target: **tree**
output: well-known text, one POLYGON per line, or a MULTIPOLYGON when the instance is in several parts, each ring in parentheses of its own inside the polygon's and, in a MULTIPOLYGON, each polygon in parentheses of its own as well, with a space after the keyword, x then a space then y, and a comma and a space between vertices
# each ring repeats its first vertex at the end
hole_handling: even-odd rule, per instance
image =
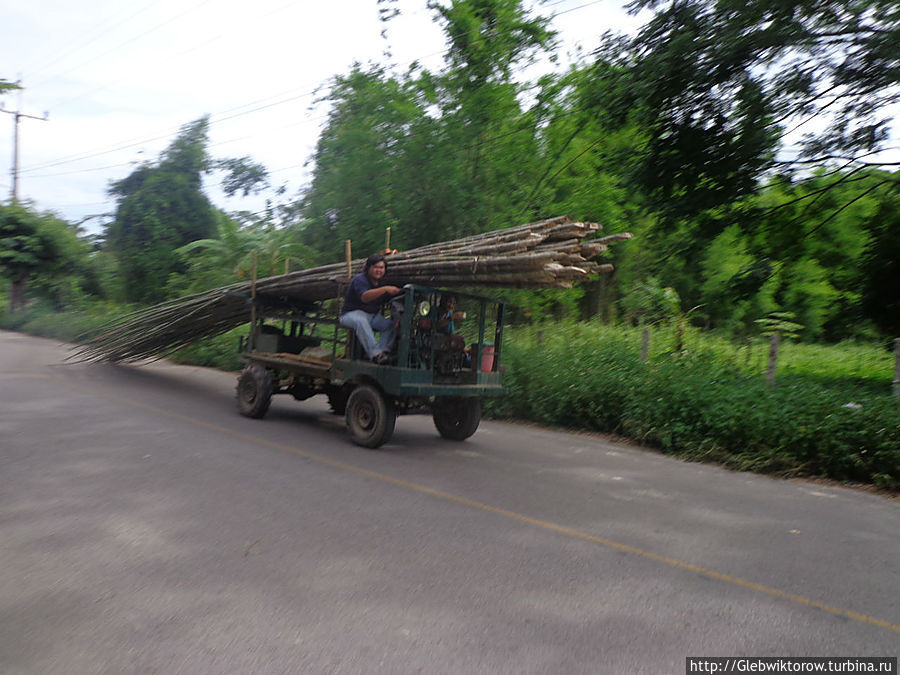
POLYGON ((529 86, 514 79, 515 69, 530 65, 541 54, 552 54, 556 44, 554 32, 549 29, 549 20, 529 13, 521 0, 453 0, 444 4, 433 0, 427 4, 435 13, 435 21, 441 23, 447 41, 446 68, 434 78, 434 100, 440 111, 440 136, 445 154, 453 158, 450 175, 435 176, 434 186, 445 180, 455 187, 454 201, 441 206, 447 222, 442 231, 453 237, 504 226, 521 218, 530 187, 535 183, 540 166, 537 130, 543 120, 539 114, 546 109, 538 106, 529 111, 523 110, 520 96, 529 86))
POLYGON ((900 6, 893 0, 636 0, 631 8, 656 11, 635 39, 607 37, 595 60, 596 95, 582 97, 610 129, 637 128, 635 152, 622 159, 631 185, 643 196, 656 221, 641 236, 646 270, 674 288, 688 305, 701 304, 711 323, 743 329, 768 308, 791 310, 803 319, 805 336, 839 338, 863 329, 861 255, 869 243, 874 207, 900 186, 900 174, 873 170, 880 164, 875 152, 885 147, 891 120, 890 104, 900 101, 900 51, 900 6))
MULTIPOLYGON (((518 97, 524 87, 513 80, 513 69, 552 45, 552 34, 546 29, 546 20, 530 17, 519 0, 457 0, 429 4, 447 37, 446 69, 434 74, 413 64, 405 74, 391 77, 381 66, 355 67, 350 74, 336 78, 328 96, 333 107, 317 148, 313 181, 303 200, 307 242, 315 246, 326 245, 336 250, 344 239, 352 238, 355 252, 382 248, 385 227, 392 226, 392 243, 404 248, 506 225, 523 217, 522 202, 536 175, 538 153, 534 128, 540 122, 521 107, 518 97)), ((387 2, 384 10, 394 13, 387 2)))
MULTIPOLYGON (((321 250, 329 250, 331 259, 342 254, 344 239, 352 239, 355 252, 361 255, 383 248, 385 227, 392 226, 397 231, 398 218, 393 208, 412 195, 403 195, 400 179, 410 125, 425 115, 415 99, 409 80, 390 77, 377 65, 365 70, 357 63, 348 75, 336 77, 327 96, 332 105, 327 123, 320 136, 314 157, 315 165, 312 182, 303 199, 303 214, 305 218, 304 242, 321 250)), ((406 233, 401 231, 395 241, 399 244, 406 233)))
POLYGON ((753 275, 755 258, 749 253, 747 242, 737 225, 725 229, 719 236, 714 239, 704 253, 702 264, 702 281, 700 289, 704 312, 707 317, 729 324, 733 332, 740 333, 760 314, 748 315, 753 303, 748 301, 756 297, 762 285, 769 276, 769 270, 762 270, 763 274, 753 275))
MULTIPOLYGON (((639 131, 627 124, 612 130, 606 117, 586 102, 594 97, 608 98, 616 94, 608 88, 612 81, 596 77, 595 66, 576 62, 565 74, 540 77, 534 90, 534 104, 521 118, 531 123, 529 139, 531 147, 522 147, 516 163, 528 167, 518 175, 524 186, 516 195, 514 220, 533 220, 553 214, 568 214, 580 220, 601 222, 605 233, 632 231, 642 209, 642 197, 627 186, 622 168, 638 140, 639 131)), ((618 282, 615 275, 603 274, 568 291, 534 294, 522 299, 525 305, 544 300, 539 296, 560 297, 559 309, 564 311, 574 295, 581 317, 587 319, 598 315, 611 320, 615 314, 618 282)), ((618 245, 613 249, 611 261, 620 256, 622 249, 618 245)))
POLYGON ((16 82, 11 82, 3 78, 0 78, 0 94, 10 91, 21 89, 21 86, 16 82))
POLYGON ((819 165, 828 159, 858 166, 877 164, 871 153, 883 148, 888 137, 891 104, 900 101, 897 73, 900 66, 900 5, 894 0, 635 0, 632 9, 656 9, 656 14, 616 60, 623 74, 622 100, 614 102, 623 120, 628 112, 647 132, 649 138, 633 167, 634 179, 655 198, 655 206, 671 219, 723 205, 753 192, 762 173, 775 168, 784 171, 819 165), (776 160, 778 145, 792 142, 793 132, 803 130, 822 126, 824 131, 806 134, 797 157, 776 160))
POLYGON ((58 280, 82 266, 87 254, 86 247, 78 241, 70 226, 51 215, 37 213, 19 204, 0 205, 0 273, 10 281, 8 307, 10 312, 20 311, 26 307, 26 288, 29 282, 40 278, 45 288, 50 287, 53 280, 58 280))
POLYGON ((223 286, 242 280, 248 280, 251 276, 256 253, 257 277, 261 278, 284 273, 286 262, 289 269, 296 271, 313 263, 313 253, 298 241, 298 231, 294 228, 279 228, 266 219, 241 223, 237 218, 217 211, 217 237, 197 240, 176 249, 175 253, 182 261, 187 271, 183 274, 174 274, 170 277, 168 287, 171 295, 181 295, 223 286))
POLYGON ((209 237, 215 230, 214 210, 202 190, 202 175, 210 169, 210 160, 206 152, 208 124, 208 118, 204 117, 183 127, 180 134, 164 152, 157 163, 143 164, 122 180, 112 183, 110 193, 118 198, 116 217, 107 229, 106 238, 108 245, 116 254, 120 267, 126 301, 151 303, 163 300, 166 281, 171 273, 182 269, 174 250, 193 240, 209 237))
POLYGON ((871 238, 862 257, 861 271, 863 278, 861 303, 864 315, 886 334, 896 336, 900 335, 900 276, 900 196, 893 194, 882 201, 871 221, 871 238))
POLYGON ((239 158, 228 158, 216 160, 213 164, 214 168, 225 172, 226 176, 222 180, 222 188, 226 195, 230 197, 239 192, 245 197, 252 193, 256 194, 268 186, 268 172, 262 165, 255 162, 247 156, 239 158))
MULTIPOLYGON (((520 0, 452 0, 448 3, 429 0, 428 7, 435 12, 435 20, 441 22, 448 41, 448 50, 445 57, 448 64, 447 79, 456 82, 456 89, 469 91, 476 95, 485 84, 510 82, 514 66, 531 62, 538 51, 551 47, 555 35, 548 27, 549 19, 529 16, 520 0)), ((474 109, 467 112, 478 115, 474 109)))
POLYGON ((776 296, 781 307, 795 314, 804 326, 804 337, 846 338, 865 330, 868 318, 860 300, 864 287, 863 258, 866 251, 871 251, 873 233, 881 224, 886 205, 895 199, 890 192, 873 188, 883 185, 886 178, 884 171, 837 171, 822 169, 801 182, 777 178, 766 183, 759 196, 750 200, 752 219, 742 224, 756 260, 770 260, 779 264, 776 296))
MULTIPOLYGON (((268 185, 268 174, 265 168, 247 157, 212 160, 207 153, 208 135, 208 117, 204 117, 184 126, 178 136, 162 154, 157 162, 142 165, 125 178, 112 184, 109 192, 119 198, 116 217, 107 229, 106 242, 117 258, 125 300, 133 302, 153 303, 163 299, 168 289, 182 289, 181 280, 169 285, 170 277, 188 271, 189 265, 175 251, 190 242, 210 238, 216 234, 217 214, 202 189, 203 175, 216 171, 223 171, 222 188, 227 195, 256 193, 268 185)), ((189 285, 204 284, 195 278, 189 285)), ((219 276, 210 270, 213 279, 219 276)))

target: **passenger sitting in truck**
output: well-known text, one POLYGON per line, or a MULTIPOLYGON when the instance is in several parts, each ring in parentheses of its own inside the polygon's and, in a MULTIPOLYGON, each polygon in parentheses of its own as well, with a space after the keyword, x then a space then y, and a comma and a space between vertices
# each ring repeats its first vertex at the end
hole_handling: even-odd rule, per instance
POLYGON ((461 335, 455 334, 456 327, 454 323, 466 319, 466 312, 455 311, 458 298, 454 295, 448 294, 442 296, 439 302, 438 317, 435 326, 437 332, 446 334, 451 336, 450 344, 451 348, 465 349, 465 340, 461 335))
POLYGON ((386 271, 386 260, 382 254, 373 254, 366 259, 363 271, 352 279, 344 297, 344 302, 339 320, 340 324, 354 331, 368 358, 379 365, 389 363, 388 353, 393 345, 396 333, 396 322, 383 316, 380 312, 381 306, 403 291, 399 287, 381 284, 386 271), (379 341, 375 339, 374 331, 380 332, 379 341))

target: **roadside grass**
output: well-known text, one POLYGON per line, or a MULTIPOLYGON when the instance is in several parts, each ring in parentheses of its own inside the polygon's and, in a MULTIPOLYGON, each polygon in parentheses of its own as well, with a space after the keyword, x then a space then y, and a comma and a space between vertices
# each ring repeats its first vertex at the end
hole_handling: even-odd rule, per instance
POLYGON ((240 337, 247 335, 247 327, 243 326, 212 338, 204 340, 180 349, 167 357, 174 362, 220 369, 229 372, 240 371, 245 365, 238 359, 238 348, 240 337))
MULTIPOLYGON (((57 312, 46 306, 34 305, 26 310, 12 314, 0 311, 0 329, 18 331, 38 336, 58 339, 65 342, 76 343, 85 332, 99 328, 106 323, 131 311, 130 307, 106 303, 91 303, 83 308, 57 312)), ((240 370, 242 366, 237 357, 239 336, 246 333, 246 328, 242 327, 180 349, 166 357, 175 362, 216 368, 228 371, 240 370)))
POLYGON ((67 342, 76 342, 80 335, 130 311, 129 307, 115 304, 113 303, 87 303, 83 307, 59 312, 44 304, 35 304, 22 311, 14 313, 0 311, 0 329, 12 330, 49 338, 54 338, 67 342))
MULTIPOLYGON (((539 326, 507 328, 502 355, 509 396, 486 400, 486 415, 527 420, 562 428, 613 433, 691 460, 715 462, 736 469, 871 484, 887 490, 900 490, 900 404, 890 395, 894 356, 881 346, 855 343, 832 345, 782 344, 775 388, 764 384, 768 345, 762 338, 740 346, 724 337, 689 329, 679 335, 674 327, 653 327, 648 360, 641 362, 641 329, 592 323, 564 322, 539 326)), ((125 313, 121 306, 97 304, 59 314, 40 306, 12 316, 0 313, 0 327, 73 342, 84 332, 125 313)), ((181 349, 169 357, 176 362, 235 371, 242 367, 237 357, 237 342, 245 326, 181 349)))
POLYGON ((648 361, 640 361, 641 330, 622 327, 572 323, 509 330, 504 353, 510 395, 489 404, 491 415, 523 418, 555 426, 620 434, 669 453, 695 460, 712 461, 737 469, 868 483, 890 490, 900 489, 900 404, 890 393, 893 359, 887 351, 865 345, 789 345, 782 351, 776 387, 767 386, 763 378, 768 346, 760 344, 740 348, 720 337, 690 331, 683 335, 682 349, 676 352, 677 336, 671 328, 654 331, 648 361))

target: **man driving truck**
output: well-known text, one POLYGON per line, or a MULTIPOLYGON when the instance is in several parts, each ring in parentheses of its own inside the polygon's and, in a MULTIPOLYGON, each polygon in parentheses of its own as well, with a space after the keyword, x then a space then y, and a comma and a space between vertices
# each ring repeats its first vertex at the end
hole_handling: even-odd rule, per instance
POLYGON ((339 320, 340 325, 353 329, 368 358, 378 365, 389 363, 389 352, 393 345, 396 333, 396 322, 381 315, 381 306, 403 291, 399 288, 391 285, 381 285, 387 269, 385 255, 373 254, 366 259, 363 271, 352 279, 344 297, 344 302, 339 320), (377 330, 380 335, 377 341, 374 334, 377 330))

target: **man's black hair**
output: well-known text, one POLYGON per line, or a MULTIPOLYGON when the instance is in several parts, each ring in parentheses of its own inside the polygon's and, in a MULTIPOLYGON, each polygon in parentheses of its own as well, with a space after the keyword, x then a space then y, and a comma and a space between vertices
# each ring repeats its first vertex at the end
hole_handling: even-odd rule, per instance
POLYGON ((385 262, 385 268, 387 268, 387 262, 385 256, 379 253, 376 253, 369 256, 366 260, 364 266, 363 272, 367 274, 370 268, 371 267, 379 262, 385 262))

